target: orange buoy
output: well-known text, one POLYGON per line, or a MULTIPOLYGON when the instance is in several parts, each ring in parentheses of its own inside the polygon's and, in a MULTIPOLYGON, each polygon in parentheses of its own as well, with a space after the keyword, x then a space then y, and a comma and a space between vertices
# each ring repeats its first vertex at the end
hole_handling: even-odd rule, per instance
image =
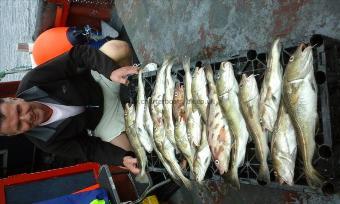
POLYGON ((71 43, 68 39, 67 34, 69 27, 57 27, 47 30, 39 35, 35 42, 33 46, 33 50, 32 54, 36 64, 39 65, 44 63, 54 58, 55 57, 60 55, 68 51, 72 48, 73 45, 71 43))

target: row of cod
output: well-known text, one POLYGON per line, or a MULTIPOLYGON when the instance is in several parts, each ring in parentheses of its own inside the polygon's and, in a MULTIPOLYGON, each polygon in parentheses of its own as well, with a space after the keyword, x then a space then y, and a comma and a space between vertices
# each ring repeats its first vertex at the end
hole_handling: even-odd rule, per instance
POLYGON ((166 57, 161 67, 158 71, 152 95, 146 100, 141 68, 138 75, 138 90, 136 110, 134 104, 126 104, 125 113, 126 132, 137 157, 142 176, 144 175, 148 164, 146 153, 154 151, 168 173, 175 182, 190 189, 193 184, 192 179, 201 183, 212 160, 225 181, 235 188, 240 189, 240 184, 238 176, 238 168, 244 164, 247 142, 253 142, 255 146, 256 157, 260 164, 257 179, 258 183, 265 184, 270 183, 270 173, 267 162, 269 155, 272 161, 275 177, 280 184, 293 185, 295 162, 298 149, 301 157, 307 182, 312 188, 319 188, 324 180, 311 164, 315 148, 315 135, 318 118, 317 111, 317 87, 314 75, 312 47, 301 44, 290 58, 284 73, 280 60, 282 46, 278 38, 273 43, 268 56, 267 65, 260 91, 254 75, 247 76, 243 74, 239 83, 235 77, 232 64, 228 62, 222 62, 219 70, 214 73, 210 65, 195 68, 192 76, 190 70, 190 58, 183 57, 183 67, 185 74, 184 85, 175 84, 171 74, 171 70, 175 61, 175 57, 166 57), (177 160, 176 153, 180 151, 190 168, 190 178, 184 175, 182 163, 177 160))

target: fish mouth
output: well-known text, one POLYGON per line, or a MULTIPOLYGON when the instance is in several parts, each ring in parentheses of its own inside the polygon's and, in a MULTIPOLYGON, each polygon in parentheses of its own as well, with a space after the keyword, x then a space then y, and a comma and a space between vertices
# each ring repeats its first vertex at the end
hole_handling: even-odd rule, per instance
POLYGON ((130 113, 134 108, 134 104, 132 103, 126 103, 125 108, 126 106, 126 108, 130 113))
POLYGON ((242 74, 240 82, 240 86, 241 88, 246 84, 247 80, 247 75, 246 74, 242 74))
POLYGON ((254 81, 256 84, 256 80, 254 75, 252 74, 248 76, 246 74, 242 74, 241 82, 240 85, 241 87, 245 85, 249 86, 250 87, 254 87, 254 81))
POLYGON ((252 74, 247 77, 246 74, 243 74, 241 79, 240 88, 243 88, 247 89, 247 95, 249 95, 245 98, 244 102, 248 102, 251 101, 257 97, 256 94, 258 92, 257 87, 257 83, 254 75, 252 74), (246 87, 244 87, 245 85, 246 87))
POLYGON ((276 38, 272 45, 272 54, 278 53, 280 52, 282 48, 281 40, 278 36, 278 38, 276 38))
POLYGON ((308 45, 304 43, 301 43, 298 48, 300 54, 307 55, 309 56, 306 58, 309 58, 312 53, 311 50, 312 52, 312 46, 308 45))
POLYGON ((222 62, 220 66, 221 71, 222 70, 227 71, 232 67, 232 64, 228 61, 224 62, 222 62))
POLYGON ((198 74, 204 74, 204 67, 199 67, 198 70, 198 74))

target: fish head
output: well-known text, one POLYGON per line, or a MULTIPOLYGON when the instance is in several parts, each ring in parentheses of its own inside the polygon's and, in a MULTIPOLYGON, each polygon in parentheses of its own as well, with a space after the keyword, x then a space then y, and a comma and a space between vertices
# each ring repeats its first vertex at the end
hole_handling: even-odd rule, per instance
POLYGON ((282 167, 274 171, 274 176, 275 174, 276 179, 280 185, 284 184, 293 185, 294 176, 294 172, 290 171, 290 168, 282 166, 280 166, 282 167))
POLYGON ((219 92, 221 94, 229 93, 232 89, 236 89, 238 93, 238 90, 237 81, 234 75, 233 67, 231 63, 227 61, 228 62, 222 62, 219 70, 215 76, 216 81, 216 85, 219 92))
POLYGON ((205 175, 203 174, 201 169, 200 169, 196 171, 199 171, 197 172, 192 173, 194 174, 194 176, 195 180, 199 182, 200 184, 204 178, 205 175))
POLYGON ((126 120, 128 123, 128 125, 131 125, 135 120, 135 116, 136 116, 134 104, 132 104, 126 103, 125 108, 124 117, 125 115, 126 120))
POLYGON ((285 76, 284 77, 288 82, 296 80, 305 78, 310 72, 310 71, 314 71, 310 68, 313 68, 313 57, 312 48, 311 46, 307 46, 303 43, 301 44, 300 44, 296 50, 290 58, 286 68, 285 76))
POLYGON ((271 56, 276 58, 280 58, 281 50, 282 50, 282 46, 280 38, 276 38, 273 43, 271 49, 271 56))
MULTIPOLYGON (((195 90, 204 90, 206 86, 207 82, 205 74, 204 67, 199 67, 201 68, 196 67, 193 77, 192 85, 192 89, 195 90)), ((198 94, 202 94, 199 92, 195 93, 198 94)))
POLYGON ((205 74, 204 69, 204 67, 196 67, 194 71, 193 78, 201 79, 205 74))
POLYGON ((258 89, 256 80, 254 75, 253 74, 247 77, 245 74, 243 74, 241 79, 239 87, 240 89, 240 99, 243 101, 250 101, 258 97, 258 89))
POLYGON ((174 94, 174 100, 177 101, 184 101, 184 86, 179 84, 178 82, 175 87, 174 94))
POLYGON ((223 175, 224 173, 227 169, 225 162, 221 161, 217 159, 215 159, 214 162, 215 165, 218 170, 220 175, 223 175))
POLYGON ((202 161, 203 158, 198 158, 200 157, 196 158, 196 160, 194 164, 195 171, 193 171, 193 174, 196 181, 200 182, 204 179, 205 175, 205 174, 203 166, 202 161))

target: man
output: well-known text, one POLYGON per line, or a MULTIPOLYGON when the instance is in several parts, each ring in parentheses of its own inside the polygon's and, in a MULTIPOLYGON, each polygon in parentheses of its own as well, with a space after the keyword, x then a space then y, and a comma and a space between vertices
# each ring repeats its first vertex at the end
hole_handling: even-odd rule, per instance
POLYGON ((131 51, 127 43, 117 40, 112 40, 103 45, 99 50, 83 45, 73 47, 70 51, 55 58, 43 64, 27 73, 20 83, 17 93, 16 98, 5 98, 0 101, 0 134, 8 136, 17 135, 24 135, 41 149, 48 152, 68 158, 80 159, 82 161, 92 161, 104 164, 123 165, 133 173, 138 174, 140 170, 137 166, 137 160, 129 155, 131 148, 128 140, 124 132, 123 111, 119 98, 119 84, 127 84, 127 76, 138 73, 137 67, 128 66, 131 61, 131 51), (89 135, 89 131, 93 132, 94 136, 89 135))

